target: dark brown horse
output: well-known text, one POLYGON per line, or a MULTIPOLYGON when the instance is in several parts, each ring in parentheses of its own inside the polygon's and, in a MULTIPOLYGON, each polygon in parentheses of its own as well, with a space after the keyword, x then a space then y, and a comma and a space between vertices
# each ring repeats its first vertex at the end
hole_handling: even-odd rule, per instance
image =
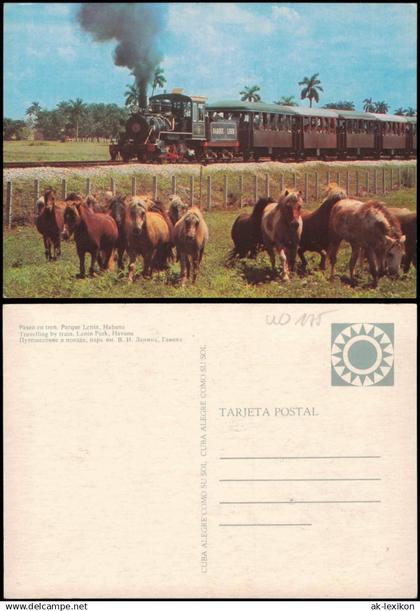
POLYGON ((77 253, 79 257, 80 267, 80 272, 77 277, 81 278, 85 278, 85 256, 88 252, 91 256, 91 262, 89 270, 90 276, 95 276, 95 271, 94 267, 97 260, 102 270, 110 269, 112 265, 112 255, 118 239, 118 228, 116 222, 111 216, 101 213, 95 213, 84 203, 69 203, 66 207, 64 213, 64 225, 63 238, 67 239, 74 233, 77 253))
POLYGON ((263 238, 261 230, 261 221, 264 210, 267 205, 274 202, 273 198, 270 197, 266 198, 260 198, 254 206, 251 213, 243 213, 237 217, 233 224, 231 231, 231 235, 234 246, 228 255, 228 262, 232 262, 237 257, 241 258, 248 257, 255 258, 259 249, 263 247, 263 238))
POLYGON ((302 195, 300 191, 286 190, 281 193, 278 203, 269 203, 264 209, 261 224, 262 233, 264 246, 270 257, 273 274, 275 271, 275 257, 278 252, 282 266, 282 272, 281 276, 283 280, 289 280, 289 268, 293 272, 298 245, 302 231, 302 223, 301 210, 303 203, 302 195))
POLYGON ((64 223, 63 212, 63 202, 56 202, 55 196, 56 194, 55 190, 48 188, 45 192, 43 197, 37 201, 37 210, 38 214, 35 223, 38 231, 43 237, 46 261, 55 260, 61 253, 61 234, 63 230, 64 223))
POLYGON ((315 210, 311 212, 307 211, 302 211, 302 220, 303 222, 302 233, 298 250, 298 253, 302 263, 302 271, 305 272, 307 268, 307 261, 304 255, 305 251, 311 251, 318 252, 321 256, 320 269, 326 270, 326 256, 329 244, 328 233, 330 213, 334 205, 339 201, 347 197, 347 193, 340 187, 333 183, 328 185, 325 198, 321 205, 315 210))

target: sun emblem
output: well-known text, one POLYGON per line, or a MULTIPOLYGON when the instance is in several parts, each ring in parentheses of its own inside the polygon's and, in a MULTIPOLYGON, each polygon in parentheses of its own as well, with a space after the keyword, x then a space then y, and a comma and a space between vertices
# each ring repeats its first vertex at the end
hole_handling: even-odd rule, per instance
POLYGON ((333 377, 332 385, 370 386, 375 385, 393 385, 393 377, 389 372, 393 372, 394 358, 393 341, 385 329, 391 325, 359 323, 346 326, 340 325, 332 325, 333 335, 331 353, 332 370, 337 375, 333 377))

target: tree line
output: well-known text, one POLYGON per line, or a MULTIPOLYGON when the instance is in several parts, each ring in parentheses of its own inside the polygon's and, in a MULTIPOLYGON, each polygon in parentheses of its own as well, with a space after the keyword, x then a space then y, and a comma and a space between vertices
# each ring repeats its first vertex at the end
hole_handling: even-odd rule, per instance
MULTIPOLYGON (((319 72, 309 77, 305 77, 297 84, 302 87, 300 96, 302 100, 308 99, 311 107, 314 101, 319 104, 320 94, 324 92, 319 78, 319 72)), ((372 98, 366 98, 363 102, 363 111, 384 114, 388 113, 390 109, 390 105, 384 101, 373 101, 372 98)), ((238 93, 241 97, 241 101, 258 102, 262 101, 260 93, 261 88, 257 85, 243 87, 244 89, 238 93)), ((332 102, 325 104, 322 108, 328 109, 345 110, 355 111, 355 104, 351 101, 343 100, 345 101, 332 102)), ((298 106, 294 96, 283 96, 278 100, 272 103, 286 106, 298 106)), ((405 116, 417 116, 417 110, 411 107, 406 108, 400 107, 394 110, 394 114, 405 116)))
MULTIPOLYGON (((64 140, 68 138, 96 140, 118 138, 131 112, 139 110, 139 88, 135 83, 127 86, 125 93, 125 109, 115 104, 94 103, 88 104, 79 99, 59 102, 53 110, 42 108, 39 102, 34 102, 26 109, 26 121, 3 118, 3 140, 15 139, 20 140, 30 138, 34 131, 42 132, 42 138, 49 140, 64 140)), ((156 88, 162 88, 166 82, 163 69, 157 65, 151 83, 153 96, 156 88)))
POLYGON ((76 100, 62 101, 52 110, 44 109, 38 102, 34 102, 26 109, 26 121, 4 118, 3 123, 3 140, 30 138, 31 132, 38 131, 42 133, 42 138, 49 140, 64 140, 70 138, 81 139, 108 139, 117 137, 129 115, 129 111, 114 104, 94 103, 88 104, 77 98, 76 100))

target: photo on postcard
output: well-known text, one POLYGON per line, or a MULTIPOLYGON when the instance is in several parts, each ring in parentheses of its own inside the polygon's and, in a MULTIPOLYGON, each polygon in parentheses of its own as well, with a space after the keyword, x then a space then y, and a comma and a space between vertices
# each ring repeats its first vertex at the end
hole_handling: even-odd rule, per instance
POLYGON ((313 298, 414 298, 416 288, 416 72, 417 6, 413 3, 5 3, 4 8, 4 97, 3 150, 4 296, 11 298, 313 298))

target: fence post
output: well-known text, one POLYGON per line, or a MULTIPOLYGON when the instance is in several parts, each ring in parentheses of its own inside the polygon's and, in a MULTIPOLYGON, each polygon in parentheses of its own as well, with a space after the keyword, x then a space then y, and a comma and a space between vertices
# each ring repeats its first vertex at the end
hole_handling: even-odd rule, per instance
POLYGON ((86 180, 86 194, 89 195, 90 195, 91 191, 91 180, 89 176, 86 180))
POLYGON ((346 191, 349 196, 350 194, 350 174, 348 170, 347 169, 346 176, 346 191))
POLYGON ((270 194, 269 176, 268 172, 266 175, 265 173, 265 196, 268 198, 270 194))
POLYGON ((319 196, 319 183, 318 172, 315 172, 315 199, 318 200, 319 196))
POLYGON ((256 202, 258 198, 258 176, 256 175, 254 175, 254 202, 256 202))
POLYGON ((398 170, 398 189, 400 189, 401 185, 401 168, 399 165, 398 170))
POLYGON ((239 178, 239 198, 240 208, 242 208, 243 204, 243 175, 240 175, 239 178))
POLYGON ((152 180, 152 185, 153 199, 157 200, 158 187, 157 180, 157 176, 155 175, 153 175, 152 180))
POLYGON ((200 169, 199 188, 199 204, 201 208, 202 202, 202 183, 203 167, 204 166, 200 165, 200 169))
POLYGON ((369 194, 370 186, 370 179, 369 170, 367 171, 366 180, 366 193, 369 194))
POLYGON ((192 174, 190 177, 190 206, 193 206, 194 200, 194 177, 192 174))
POLYGON ((374 194, 377 194, 377 170, 375 167, 374 172, 374 194))
POLYGON ((393 190, 394 178, 393 173, 393 169, 391 166, 391 191, 393 190))
POLYGON ((40 196, 40 184, 39 179, 35 179, 34 184, 34 189, 35 197, 34 195, 35 205, 35 213, 37 213, 37 202, 40 196))
POLYGON ((11 229, 12 223, 12 208, 13 190, 12 181, 8 181, 7 184, 7 199, 8 221, 8 228, 11 229))
POLYGON ((284 176, 282 173, 280 176, 280 195, 283 192, 284 188, 284 176))
POLYGON ((111 178, 111 190, 113 195, 115 195, 116 186, 115 183, 115 179, 113 178, 111 178))
POLYGON ((297 173, 293 172, 293 187, 295 190, 296 186, 296 174, 297 173))
POLYGON ((62 179, 61 188, 62 194, 62 198, 64 201, 67 196, 67 181, 66 179, 62 179))
POLYGON ((226 175, 224 175, 224 207, 227 208, 228 200, 228 176, 226 175))
POLYGON ((175 195, 176 193, 176 175, 172 176, 172 195, 175 195))
POLYGON ((308 201, 308 175, 306 172, 304 175, 304 198, 305 202, 308 201))
POLYGON ((211 209, 212 201, 212 196, 211 192, 212 186, 211 182, 211 177, 210 174, 207 178, 207 208, 210 212, 211 209))
POLYGON ((382 170, 382 176, 383 194, 387 193, 386 192, 386 171, 385 166, 382 170))
POLYGON ((136 176, 134 176, 132 177, 132 181, 131 190, 132 196, 135 196, 137 191, 136 178, 136 176))
POLYGON ((359 194, 359 173, 360 172, 356 171, 355 182, 355 195, 358 196, 359 194))

